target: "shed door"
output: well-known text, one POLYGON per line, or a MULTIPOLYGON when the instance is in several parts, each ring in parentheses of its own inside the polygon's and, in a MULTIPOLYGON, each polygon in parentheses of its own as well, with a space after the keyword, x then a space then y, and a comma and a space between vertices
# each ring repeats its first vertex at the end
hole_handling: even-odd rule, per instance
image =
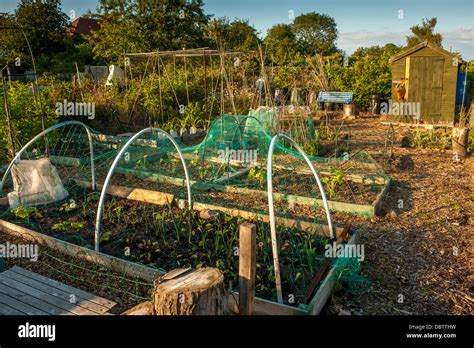
POLYGON ((410 61, 408 100, 414 102, 420 102, 420 117, 426 122, 437 123, 441 116, 442 94, 442 86, 444 66, 444 57, 428 57, 430 56, 416 57, 411 56, 410 61))

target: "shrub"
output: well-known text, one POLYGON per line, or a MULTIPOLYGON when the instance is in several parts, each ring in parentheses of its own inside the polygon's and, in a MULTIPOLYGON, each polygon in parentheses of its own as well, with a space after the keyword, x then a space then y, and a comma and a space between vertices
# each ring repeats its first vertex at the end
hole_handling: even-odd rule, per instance
MULTIPOLYGON (((41 114, 41 110, 39 102, 35 101, 32 90, 32 83, 27 84, 15 81, 8 90, 8 102, 12 123, 14 137, 15 149, 17 151, 36 135, 42 131, 41 114)), ((54 87, 46 86, 41 93, 41 101, 44 113, 44 125, 45 129, 56 123, 58 118, 55 112, 55 103, 59 100, 54 99, 54 87)), ((10 158, 9 154, 8 131, 4 107, 0 111, 0 154, 2 158, 10 158)), ((4 104, 3 93, 0 96, 0 102, 3 107, 4 104)))

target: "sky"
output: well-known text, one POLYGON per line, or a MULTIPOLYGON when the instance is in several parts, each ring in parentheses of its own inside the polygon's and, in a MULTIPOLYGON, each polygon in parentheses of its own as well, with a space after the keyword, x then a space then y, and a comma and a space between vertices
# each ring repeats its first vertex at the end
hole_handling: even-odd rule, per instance
MULTIPOLYGON (((389 43, 403 45, 408 34, 411 26, 421 23, 422 18, 437 17, 438 21, 436 31, 443 35, 443 47, 448 50, 460 52, 465 60, 474 60, 474 0, 314 0, 204 0, 205 4, 204 8, 206 14, 213 14, 215 18, 225 16, 232 20, 236 18, 248 20, 257 30, 262 38, 271 26, 280 23, 291 23, 293 18, 301 14, 313 11, 326 14, 334 18, 337 24, 339 35, 337 46, 350 54, 359 47, 364 47, 389 43)), ((63 11, 68 15, 72 9, 76 17, 90 9, 93 13, 98 5, 98 0, 62 0, 63 11)), ((6 12, 13 11, 19 2, 15 0, 0 0, 0 12, 6 12)))

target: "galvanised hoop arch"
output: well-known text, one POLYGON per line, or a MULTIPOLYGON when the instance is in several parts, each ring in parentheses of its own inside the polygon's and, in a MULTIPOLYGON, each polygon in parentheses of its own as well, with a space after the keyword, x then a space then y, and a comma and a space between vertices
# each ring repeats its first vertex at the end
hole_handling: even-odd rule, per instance
POLYGON ((94 158, 93 145, 91 133, 90 128, 85 124, 81 122, 77 121, 66 121, 57 124, 43 131, 37 135, 32 139, 18 152, 10 163, 5 172, 2 179, 0 186, 0 191, 1 191, 5 183, 6 178, 10 172, 13 165, 17 161, 18 161, 25 150, 38 139, 56 129, 69 125, 78 125, 83 126, 86 131, 88 137, 90 154, 92 184, 92 188, 95 192, 96 188, 95 172, 94 163, 94 158))
POLYGON ((334 238, 334 232, 330 214, 329 206, 326 197, 322 184, 316 170, 305 152, 295 141, 285 134, 279 133, 272 138, 269 148, 267 163, 267 184, 268 192, 269 214, 269 218, 271 233, 273 258, 275 273, 275 281, 277 293, 277 300, 279 303, 283 303, 280 272, 279 267, 278 250, 276 234, 276 228, 274 212, 273 195, 272 170, 273 156, 274 148, 278 138, 284 138, 290 142, 304 158, 315 178, 319 189, 325 210, 330 234, 331 238, 334 238))
POLYGON ((162 133, 173 145, 176 149, 180 158, 184 169, 186 181, 188 198, 188 207, 190 211, 192 209, 191 190, 190 181, 186 163, 179 146, 172 136, 162 129, 150 127, 151 128, 146 128, 138 132, 129 139, 121 149, 115 158, 107 174, 107 176, 104 182, 99 200, 96 217, 95 234, 95 251, 99 252, 100 236, 100 225, 103 213, 103 207, 107 191, 114 171, 122 156, 130 145, 138 138, 145 133, 154 132, 162 133))

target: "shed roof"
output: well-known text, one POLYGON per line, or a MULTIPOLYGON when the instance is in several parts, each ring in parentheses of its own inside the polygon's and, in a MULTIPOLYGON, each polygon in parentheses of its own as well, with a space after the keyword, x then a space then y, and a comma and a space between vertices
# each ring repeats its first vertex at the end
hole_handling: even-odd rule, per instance
POLYGON ((447 56, 451 58, 458 57, 457 54, 452 53, 440 47, 430 43, 428 41, 424 41, 410 48, 406 49, 403 51, 393 56, 389 59, 389 63, 392 63, 426 47, 428 47, 433 50, 442 55, 443 55, 447 56))

